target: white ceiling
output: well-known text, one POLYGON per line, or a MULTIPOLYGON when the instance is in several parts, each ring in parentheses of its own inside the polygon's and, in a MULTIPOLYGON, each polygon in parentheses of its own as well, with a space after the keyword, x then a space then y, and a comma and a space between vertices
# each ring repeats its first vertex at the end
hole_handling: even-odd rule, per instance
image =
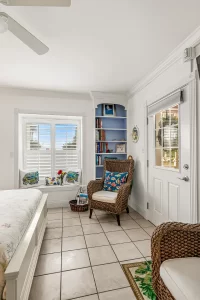
POLYGON ((133 87, 135 83, 148 73, 159 63, 181 42, 194 30, 200 25, 199 13, 200 9, 200 0, 194 0, 84 0, 72 0, 72 6, 68 8, 22 7, 8 7, 1 5, 0 10, 9 14, 49 46, 50 50, 46 55, 40 57, 36 54, 9 32, 0 35, 0 85, 41 89, 69 91, 89 91, 93 90, 126 92, 133 87))

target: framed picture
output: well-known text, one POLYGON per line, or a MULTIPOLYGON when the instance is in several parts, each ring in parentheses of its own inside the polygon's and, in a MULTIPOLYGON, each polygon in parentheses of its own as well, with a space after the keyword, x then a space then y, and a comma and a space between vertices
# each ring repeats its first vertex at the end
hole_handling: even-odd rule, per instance
POLYGON ((125 153, 126 151, 126 145, 124 144, 117 144, 116 147, 116 153, 125 153))
POLYGON ((139 128, 136 126, 134 126, 132 130, 132 141, 136 143, 138 142, 139 138, 139 128))
POLYGON ((106 116, 111 116, 111 117, 116 115, 116 109, 114 104, 103 104, 103 115, 106 116))

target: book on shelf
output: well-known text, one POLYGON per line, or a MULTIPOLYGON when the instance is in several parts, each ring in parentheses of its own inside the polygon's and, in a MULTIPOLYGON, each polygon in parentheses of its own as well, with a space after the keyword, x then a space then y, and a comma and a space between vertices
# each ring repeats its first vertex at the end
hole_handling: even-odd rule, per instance
POLYGON ((96 141, 105 141, 106 139, 106 137, 105 130, 96 130, 96 141))
POLYGON ((96 142, 96 153, 107 153, 108 149, 108 143, 106 142, 96 142))
POLYGON ((101 155, 96 155, 96 165, 102 165, 103 162, 102 157, 101 155))
POLYGON ((96 130, 96 141, 100 140, 99 139, 99 132, 100 131, 96 130))
POLYGON ((102 120, 100 118, 96 118, 96 128, 102 128, 102 120))

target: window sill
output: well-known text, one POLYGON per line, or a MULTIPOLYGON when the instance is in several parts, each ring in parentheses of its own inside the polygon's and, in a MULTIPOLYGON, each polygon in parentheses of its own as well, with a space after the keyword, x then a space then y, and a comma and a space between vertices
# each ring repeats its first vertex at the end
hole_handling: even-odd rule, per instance
POLYGON ((42 192, 57 192, 55 191, 59 192, 64 191, 76 190, 78 189, 80 185, 78 184, 66 184, 68 185, 58 186, 51 186, 41 185, 28 188, 28 189, 35 188, 33 189, 38 189, 42 192))

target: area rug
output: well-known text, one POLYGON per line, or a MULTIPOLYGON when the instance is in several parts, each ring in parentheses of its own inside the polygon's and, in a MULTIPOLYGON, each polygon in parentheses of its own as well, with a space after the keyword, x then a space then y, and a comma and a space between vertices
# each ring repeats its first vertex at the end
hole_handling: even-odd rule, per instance
POLYGON ((152 262, 150 261, 143 261, 145 262, 140 262, 122 265, 123 270, 129 282, 132 289, 137 300, 156 300, 156 296, 153 289, 152 284, 152 262))

